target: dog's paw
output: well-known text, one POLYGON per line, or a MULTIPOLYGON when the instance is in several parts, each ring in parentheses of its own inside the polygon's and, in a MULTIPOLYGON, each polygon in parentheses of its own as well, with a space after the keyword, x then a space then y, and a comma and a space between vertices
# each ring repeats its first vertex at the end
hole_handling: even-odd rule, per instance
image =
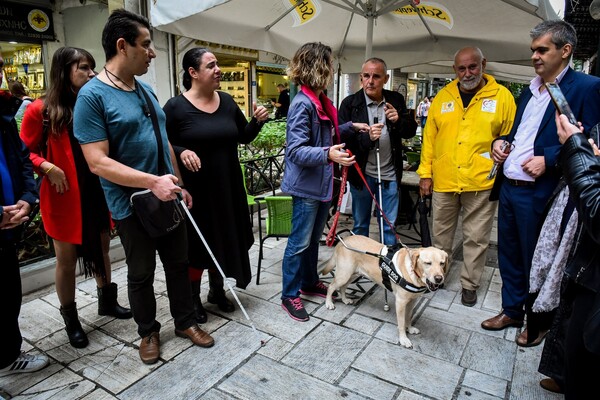
POLYGON ((417 328, 413 326, 410 326, 407 328, 407 332, 410 334, 420 334, 420 330, 417 328))
POLYGON ((411 341, 405 336, 400 336, 399 339, 399 344, 406 348, 412 348, 413 346, 411 341))
POLYGON ((326 308, 330 310, 334 310, 335 308, 335 306, 333 302, 334 301, 326 300, 326 308))
POLYGON ((351 305, 355 302, 351 299, 347 298, 343 298, 342 300, 344 304, 349 305, 351 305))

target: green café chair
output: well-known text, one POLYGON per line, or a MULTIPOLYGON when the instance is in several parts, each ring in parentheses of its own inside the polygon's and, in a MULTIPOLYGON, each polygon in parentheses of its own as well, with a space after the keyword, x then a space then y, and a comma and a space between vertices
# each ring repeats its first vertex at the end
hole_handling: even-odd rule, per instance
POLYGON ((292 225, 292 196, 268 196, 264 197, 260 196, 255 198, 259 216, 258 220, 259 244, 258 266, 257 269, 256 284, 259 285, 262 261, 263 257, 263 249, 265 240, 271 238, 281 238, 290 236, 292 225), (261 216, 261 206, 266 205, 266 216, 263 220, 261 216), (264 235, 262 224, 264 220, 264 235))

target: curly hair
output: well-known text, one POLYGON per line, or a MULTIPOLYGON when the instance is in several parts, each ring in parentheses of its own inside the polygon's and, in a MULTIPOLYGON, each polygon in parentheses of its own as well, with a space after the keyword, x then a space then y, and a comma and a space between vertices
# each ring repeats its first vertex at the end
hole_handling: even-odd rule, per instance
POLYGON ((311 42, 303 45, 298 49, 289 64, 287 71, 290 80, 297 85, 303 85, 313 89, 325 89, 331 82, 333 78, 333 63, 332 50, 330 47, 319 42, 311 42))

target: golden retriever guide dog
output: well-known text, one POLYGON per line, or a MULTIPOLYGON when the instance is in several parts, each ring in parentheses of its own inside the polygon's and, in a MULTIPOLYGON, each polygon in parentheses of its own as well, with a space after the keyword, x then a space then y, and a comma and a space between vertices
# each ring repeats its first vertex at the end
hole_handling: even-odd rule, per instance
MULTIPOLYGON (((402 279, 401 283, 405 286, 409 285, 409 289, 400 286, 391 280, 391 285, 395 299, 395 304, 399 337, 399 343, 406 348, 411 348, 412 344, 405 333, 420 334, 420 330, 411 325, 413 308, 417 298, 421 296, 426 290, 435 291, 444 281, 444 273, 448 257, 445 251, 432 247, 408 249, 401 247, 392 257, 393 266, 402 279)), ((362 253, 366 252, 386 256, 388 247, 370 238, 359 235, 353 235, 340 241, 336 246, 322 273, 323 276, 335 270, 334 280, 329 286, 326 298, 326 307, 332 311, 335 307, 331 297, 337 289, 344 304, 352 304, 352 300, 347 298, 345 290, 360 274, 385 288, 378 257, 362 253)))

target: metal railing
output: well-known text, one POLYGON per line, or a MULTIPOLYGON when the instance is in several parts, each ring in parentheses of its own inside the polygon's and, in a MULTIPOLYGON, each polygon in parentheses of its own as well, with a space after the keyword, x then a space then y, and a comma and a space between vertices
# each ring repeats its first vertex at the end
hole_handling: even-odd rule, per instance
POLYGON ((258 195, 270 191, 275 191, 280 185, 283 177, 284 167, 283 161, 284 155, 283 149, 276 155, 263 157, 247 160, 242 162, 246 168, 246 186, 250 195, 258 195))

